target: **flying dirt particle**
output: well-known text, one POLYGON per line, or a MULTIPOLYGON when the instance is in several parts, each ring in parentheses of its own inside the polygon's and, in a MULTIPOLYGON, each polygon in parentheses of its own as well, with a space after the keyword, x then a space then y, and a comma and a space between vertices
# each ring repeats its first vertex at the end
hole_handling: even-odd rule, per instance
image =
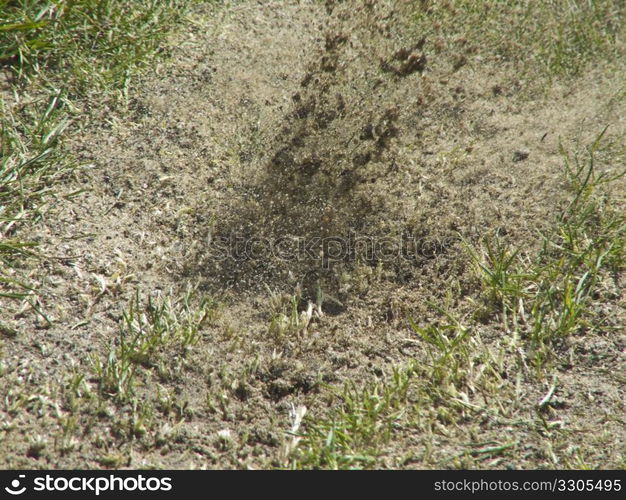
POLYGON ((518 162, 526 160, 529 156, 529 151, 523 150, 518 150, 514 152, 512 160, 514 162, 518 162))
POLYGON ((395 66, 384 60, 381 60, 380 66, 383 71, 388 73, 392 73, 398 76, 407 76, 416 72, 422 72, 425 70, 427 61, 426 55, 415 52, 409 54, 399 67, 395 66))
POLYGON ((422 37, 416 44, 411 47, 407 47, 399 49, 394 55, 393 59, 400 61, 405 61, 414 53, 420 51, 423 47, 425 43, 426 39, 422 37))
POLYGON ((333 34, 327 33, 325 37, 325 47, 327 51, 331 51, 337 49, 341 45, 348 41, 348 37, 343 34, 333 34))
POLYGON ((457 58, 455 62, 453 64, 453 72, 454 72, 458 71, 461 67, 465 66, 468 62, 468 60, 466 56, 462 55, 461 56, 457 58))

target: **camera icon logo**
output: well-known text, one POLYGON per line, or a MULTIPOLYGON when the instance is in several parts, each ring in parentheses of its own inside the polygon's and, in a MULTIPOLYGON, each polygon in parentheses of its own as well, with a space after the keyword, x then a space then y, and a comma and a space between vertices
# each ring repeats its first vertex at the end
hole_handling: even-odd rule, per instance
POLYGON ((18 479, 15 479, 11 481, 11 485, 6 487, 5 486, 5 491, 10 494, 16 496, 16 495, 20 495, 26 491, 26 487, 24 487, 20 488, 20 481, 19 479, 21 479, 25 478, 25 475, 21 474, 18 479))

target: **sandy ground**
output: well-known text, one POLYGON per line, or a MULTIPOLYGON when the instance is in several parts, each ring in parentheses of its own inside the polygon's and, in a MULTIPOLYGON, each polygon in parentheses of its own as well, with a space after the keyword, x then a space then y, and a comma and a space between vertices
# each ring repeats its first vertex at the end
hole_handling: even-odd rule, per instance
MULTIPOLYGON (((62 189, 68 193, 85 190, 80 196, 57 200, 31 235, 48 257, 32 272, 42 291, 39 302, 52 324, 30 311, 13 311, 8 303, 2 314, 20 333, 2 343, 3 378, 0 429, 3 467, 265 467, 278 464, 292 405, 305 404, 312 415, 323 415, 330 403, 322 384, 378 380, 394 366, 424 357, 424 349, 409 326, 409 317, 422 325, 441 318, 429 303, 444 304, 463 319, 479 287, 462 240, 474 245, 495 232, 531 253, 566 200, 560 143, 569 148, 588 143, 610 122, 609 137, 624 134, 624 107, 614 99, 624 81, 596 69, 575 81, 553 86, 544 94, 530 97, 509 66, 484 63, 467 53, 467 64, 455 67, 456 54, 440 53, 408 24, 409 2, 372 2, 373 6, 289 1, 235 3, 225 8, 199 12, 187 31, 171 41, 172 58, 147 73, 131 90, 127 108, 110 110, 93 101, 91 125, 75 131, 71 149, 84 166, 62 189), (134 409, 108 402, 72 409, 67 402, 68 379, 75 373, 91 373, 91 357, 105 352, 118 336, 120 318, 138 289, 144 297, 179 297, 189 287, 220 302, 219 314, 203 329, 201 342, 188 353, 168 353, 169 372, 146 371, 139 397, 149 400, 156 392, 174 395, 177 411, 160 413, 144 435, 133 437, 121 430, 134 409), (277 336, 270 326, 273 315, 286 307, 294 294, 317 309, 305 334, 277 336), (356 240, 390 244, 392 251, 368 259, 364 246, 338 257, 332 249, 356 240), (60 452, 64 423, 79 428, 76 444, 60 452), (400 257, 394 244, 417 241, 414 253, 400 257), (219 411, 206 402, 226 393, 227 407, 219 411), (219 432, 229 430, 234 438, 233 446, 220 446, 219 432), (10 403, 22 393, 32 397, 13 412, 10 403), (42 452, 33 453, 33 435, 46 443, 42 452), (280 245, 302 250, 283 259, 280 245), (251 374, 244 385, 237 385, 241 373, 251 374)), ((523 379, 519 406, 508 421, 467 419, 436 438, 437 449, 431 462, 417 457, 411 466, 430 467, 459 452, 464 441, 489 442, 513 432, 520 443, 499 461, 474 463, 475 467, 545 467, 572 460, 570 446, 585 444, 586 459, 599 467, 623 464, 624 366, 624 293, 612 306, 612 334, 572 339, 562 350, 568 361, 559 366, 559 406, 552 418, 566 422, 568 431, 551 441, 556 448, 547 451, 544 435, 513 423, 530 419, 547 386, 529 376, 523 379)), ((406 433, 390 448, 388 466, 401 467, 400 456, 424 457, 422 435, 406 433)), ((497 323, 480 325, 481 338, 493 350, 501 349, 507 333, 497 323)))

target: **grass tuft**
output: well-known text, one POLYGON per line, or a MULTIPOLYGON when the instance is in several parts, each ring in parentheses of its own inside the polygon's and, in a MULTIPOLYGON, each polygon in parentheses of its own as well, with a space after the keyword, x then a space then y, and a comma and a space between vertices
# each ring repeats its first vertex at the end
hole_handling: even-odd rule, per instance
MULTIPOLYGON (((120 333, 116 345, 111 346, 107 355, 103 357, 97 356, 92 357, 92 367, 99 384, 100 391, 103 395, 112 396, 121 401, 125 401, 135 394, 138 370, 143 366, 148 369, 157 368, 162 376, 166 373, 169 363, 173 361, 174 352, 180 352, 183 359, 189 349, 200 341, 200 330, 206 321, 211 321, 216 315, 216 304, 208 299, 202 299, 196 307, 192 305, 193 295, 189 292, 181 300, 174 302, 170 300, 156 300, 150 297, 146 301, 142 301, 138 293, 130 303, 120 323, 120 333)), ((175 369, 173 364, 169 369, 175 369)))
POLYGON ((614 282, 617 274, 625 268, 626 256, 626 216, 601 188, 626 175, 626 170, 614 172, 609 167, 599 173, 595 159, 606 129, 584 150, 584 156, 569 154, 562 148, 567 180, 572 197, 568 205, 558 216, 551 234, 543 236, 542 250, 536 255, 522 258, 520 248, 512 248, 497 237, 486 241, 482 250, 469 250, 483 285, 485 304, 493 311, 501 315, 506 331, 516 328, 531 342, 537 364, 542 365, 547 361, 554 343, 567 336, 603 325, 602 318, 598 316, 596 304, 601 303, 606 282, 614 282))

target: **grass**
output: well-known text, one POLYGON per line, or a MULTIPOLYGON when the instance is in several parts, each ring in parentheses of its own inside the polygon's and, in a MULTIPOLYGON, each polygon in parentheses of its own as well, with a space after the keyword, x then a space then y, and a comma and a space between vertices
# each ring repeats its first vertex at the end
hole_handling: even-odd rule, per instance
MULTIPOLYGON (((268 332, 278 340, 284 339, 291 336, 300 337, 306 333, 312 319, 314 307, 310 302, 306 311, 300 311, 301 299, 298 295, 282 295, 268 290, 270 295, 269 300, 272 311, 268 332)), ((317 314, 320 310, 320 304, 314 309, 317 314)))
POLYGON ((513 63, 518 70, 517 78, 537 75, 551 78, 577 76, 592 62, 603 60, 619 61, 624 55, 623 27, 626 10, 623 0, 591 0, 587 1, 553 0, 538 2, 530 0, 491 0, 480 2, 468 0, 450 0, 438 2, 425 2, 417 17, 417 29, 438 50, 457 54, 456 68, 468 62, 467 56, 478 52, 497 63, 513 63))
POLYGON ((122 402, 128 401, 136 394, 137 374, 141 367, 149 369, 155 368, 161 378, 174 376, 181 363, 175 363, 177 357, 182 364, 187 351, 200 340, 200 331, 204 323, 216 317, 216 304, 208 299, 202 299, 196 306, 192 306, 193 296, 190 292, 176 303, 169 300, 155 300, 150 297, 143 303, 138 292, 135 299, 131 301, 120 323, 120 333, 116 344, 111 346, 107 355, 103 358, 96 356, 92 358, 93 368, 101 394, 111 396, 122 402))
POLYGON ((24 272, 20 270, 20 263, 33 256, 36 243, 20 239, 17 232, 23 225, 35 223, 42 218, 46 210, 49 199, 55 195, 54 187, 63 177, 76 168, 76 164, 64 150, 60 142, 69 121, 66 109, 66 102, 61 92, 50 95, 44 95, 35 102, 12 110, 0 99, 0 296, 14 299, 27 300, 33 293, 33 288, 24 272))
POLYGON ((421 327, 411 320, 411 327, 425 350, 425 361, 415 361, 377 382, 361 385, 349 382, 342 389, 328 388, 331 400, 329 413, 320 416, 309 410, 297 432, 287 434, 297 438, 284 465, 293 468, 372 468, 386 466, 397 467, 403 464, 385 462, 394 441, 407 434, 420 435, 421 456, 406 458, 435 466, 472 467, 486 459, 495 463, 516 450, 519 441, 493 442, 481 445, 456 446, 457 451, 437 455, 434 434, 449 435, 466 417, 513 421, 514 410, 526 412, 526 419, 516 419, 524 428, 546 434, 546 452, 555 464, 559 462, 552 449, 552 440, 557 440, 562 423, 545 417, 557 387, 555 375, 546 394, 534 408, 524 408, 520 400, 520 374, 526 371, 526 358, 539 370, 529 380, 543 381, 553 373, 559 341, 568 336, 584 334, 593 329, 607 330, 600 307, 606 299, 606 282, 626 267, 626 216, 611 203, 607 192, 600 189, 626 175, 626 170, 605 169, 599 173, 595 159, 601 147, 605 130, 583 152, 572 155, 562 151, 571 200, 556 220, 552 234, 543 236, 543 245, 536 256, 524 255, 520 248, 512 248, 499 238, 487 239, 482 249, 468 247, 482 286, 482 303, 475 303, 474 328, 464 326, 450 314, 439 309, 446 322, 421 327), (498 352, 483 345, 477 330, 486 320, 500 324, 505 337, 498 352), (513 380, 502 374, 517 373, 513 380))
POLYGON ((390 381, 385 381, 360 389, 353 383, 348 384, 341 390, 329 388, 333 397, 339 400, 339 408, 326 418, 305 420, 306 431, 297 436, 301 439, 297 453, 293 453, 289 464, 290 468, 328 468, 332 469, 373 467, 382 454, 383 448, 392 438, 396 427, 400 426, 407 406, 411 404, 408 392, 412 378, 417 374, 414 366, 403 369, 395 369, 390 381))
MULTIPOLYGON (((95 427, 101 418, 110 422, 110 433, 95 435, 95 446, 100 449, 98 461, 103 467, 118 467, 129 463, 128 445, 138 441, 146 448, 165 446, 176 439, 179 423, 189 417, 192 412, 187 403, 168 386, 168 382, 179 379, 187 366, 188 354, 201 339, 201 331, 205 324, 213 321, 218 313, 217 304, 206 298, 197 298, 191 291, 178 300, 143 298, 138 294, 130 302, 119 324, 119 336, 104 356, 93 355, 89 367, 82 363, 76 363, 62 386, 63 410, 57 417, 54 449, 63 456, 79 447, 84 433, 95 427)), ((34 398, 18 391, 12 398, 11 407, 16 411, 30 403, 34 398)))
POLYGON ((522 257, 520 248, 512 248, 497 238, 486 241, 483 250, 470 250, 482 283, 487 307, 500 314, 506 331, 517 330, 523 337, 528 338, 535 353, 535 362, 540 365, 547 361, 556 342, 565 337, 594 328, 602 327, 604 323, 597 313, 597 306, 604 298, 603 289, 626 265, 626 216, 600 187, 626 176, 626 170, 616 165, 612 172, 610 168, 598 173, 595 159, 606 129, 585 150, 582 159, 580 153, 571 156, 562 149, 567 180, 572 196, 568 206, 558 215, 552 233, 544 236, 541 250, 537 255, 522 257))
MULTIPOLYGON (((14 302, 16 307, 0 307, 0 334, 12 338, 20 333, 1 317, 31 307, 50 324, 37 299, 38 291, 28 276, 35 259, 47 258, 37 249, 37 243, 24 237, 28 229, 46 216, 52 204, 80 193, 65 193, 59 186, 80 166, 64 147, 67 137, 91 118, 76 102, 96 93, 99 101, 107 100, 115 102, 125 95, 132 78, 157 57, 163 57, 162 41, 193 7, 197 0, 144 1, 124 2, 113 0, 0 0, 0 76, 9 84, 0 94, 0 298, 14 302)), ((56 413, 59 428, 54 447, 62 456, 80 446, 81 432, 93 425, 93 415, 108 413, 106 402, 109 398, 130 403, 130 411, 114 418, 114 430, 121 436, 141 436, 154 422, 154 402, 138 403, 135 395, 142 364, 158 363, 161 376, 173 376, 180 363, 171 365, 162 357, 164 346, 180 351, 174 358, 183 362, 185 352, 198 341, 201 323, 213 314, 213 303, 204 300, 191 306, 191 294, 174 301, 148 299, 145 304, 137 297, 131 302, 120 326, 120 340, 104 359, 94 358, 92 367, 98 383, 98 391, 92 391, 89 373, 83 366, 76 366, 62 391, 68 415, 56 413)), ((35 402, 49 397, 49 388, 30 387, 28 380, 19 383, 8 395, 4 408, 11 414, 21 411, 35 411, 32 407, 35 402)), ((39 458, 53 449, 47 441, 35 435, 29 446, 28 456, 39 458)), ((124 453, 103 452, 101 462, 105 466, 121 465, 128 458, 124 453)), ((0 364, 2 376, 11 376, 14 367, 0 364)), ((50 411, 45 408, 37 412, 47 415, 50 411)), ((100 437, 105 448, 109 440, 100 437)))
POLYGON ((146 65, 160 51, 161 41, 195 1, 191 0, 142 0, 131 2, 122 2, 114 0, 88 0, 54 1, 28 0, 1 0, 0 5, 0 63, 9 64, 18 76, 27 80, 37 77, 54 85, 60 85, 61 79, 72 93, 101 90, 126 89, 132 76, 138 68, 146 65))
POLYGON ((500 375, 504 357, 502 353, 494 353, 485 348, 478 334, 450 318, 451 322, 437 326, 420 327, 412 322, 412 328, 417 338, 423 339, 427 362, 411 361, 407 366, 394 368, 391 374, 372 384, 358 385, 350 381, 341 390, 328 386, 332 407, 326 416, 315 416, 311 410, 303 420, 302 430, 296 434, 299 440, 285 464, 294 469, 322 468, 341 469, 391 467, 400 467, 411 461, 442 468, 450 459, 460 464, 475 463, 509 453, 516 445, 515 441, 482 446, 456 444, 462 448, 452 458, 436 451, 436 434, 450 435, 454 429, 470 416, 487 415, 494 410, 486 404, 489 398, 497 398, 501 401, 514 397, 500 375), (418 440, 422 449, 421 456, 404 455, 393 449, 393 444, 401 436, 421 436, 418 440), (389 462, 387 457, 400 455, 394 462, 389 462), (458 458, 467 458, 470 462, 460 462, 458 458))
MULTIPOLYGON (((495 234, 478 247, 467 246, 481 287, 468 312, 447 312, 435 306, 440 321, 424 322, 414 317, 407 327, 408 340, 420 353, 372 380, 350 381, 337 387, 327 385, 313 405, 293 407, 284 446, 267 460, 277 467, 294 469, 404 467, 501 467, 521 456, 528 435, 539 436, 541 459, 554 466, 592 467, 584 449, 562 449, 562 442, 575 442, 577 435, 555 413, 560 385, 555 374, 564 340, 597 332, 610 335, 614 329, 601 306, 618 296, 616 277, 624 271, 626 259, 626 219, 621 201, 613 199, 609 188, 623 176, 624 146, 608 144, 603 131, 594 143, 573 153, 562 151, 570 198, 535 254, 495 234), (497 342, 483 342, 485 334, 497 335, 497 342), (411 444, 405 451, 396 443, 411 444)), ((124 96, 134 74, 161 54, 162 39, 196 0, 122 2, 110 0, 44 1, 0 0, 0 64, 9 76, 14 94, 0 95, 0 296, 37 309, 36 290, 29 278, 30 259, 40 258, 36 243, 23 236, 28 227, 45 217, 52 202, 61 199, 60 183, 79 167, 63 146, 74 124, 90 119, 72 104, 88 95, 103 99, 124 96)), ((189 367, 190 351, 202 341, 204 326, 218 315, 217 303, 188 294, 178 298, 144 298, 137 292, 123 313, 117 336, 103 354, 92 355, 90 366, 74 364, 61 388, 38 380, 33 369, 0 360, 0 374, 10 387, 2 402, 4 411, 13 418, 30 412, 44 423, 55 422, 57 434, 51 439, 34 434, 28 445, 28 456, 39 459, 56 450, 62 456, 89 443, 98 449, 98 463, 105 467, 130 466, 135 444, 149 450, 180 441, 188 448, 180 423, 194 414, 174 382, 189 367), (55 405, 61 390, 62 409, 55 405)), ((426 3, 415 24, 436 51, 458 53, 457 65, 467 64, 466 54, 480 53, 484 57, 514 65, 514 77, 570 78, 582 74, 591 63, 623 58, 623 0, 518 2, 453 0, 426 3)), ((227 423, 240 417, 235 410, 265 386, 260 381, 287 350, 313 343, 328 324, 321 320, 322 293, 316 302, 303 311, 299 296, 271 294, 269 336, 277 350, 271 356, 251 358, 243 368, 230 368, 230 357, 198 375, 207 378, 206 407, 227 423)), ((225 428, 217 433, 216 447, 221 453, 237 452, 238 434, 225 428)), ((253 331, 223 332, 234 353, 257 339, 253 331)), ((445 159, 450 168, 465 161, 454 149, 445 159)), ((15 337, 19 332, 0 321, 0 336, 15 337)), ((614 438, 598 434, 597 449, 614 438)), ((10 432, 15 423, 3 423, 2 432, 10 432)))
MULTIPOLYGON (((0 65, 9 80, 13 79, 13 94, 0 95, 0 297, 17 299, 34 307, 33 286, 21 269, 26 258, 35 256, 36 243, 19 238, 20 229, 41 219, 45 213, 51 199, 59 196, 58 186, 61 180, 79 166, 64 148, 64 139, 71 124, 85 119, 70 100, 88 92, 101 92, 100 97, 123 95, 133 75, 148 64, 159 53, 162 39, 197 1, 187 0, 121 2, 112 0, 53 1, 31 0, 0 0, 0 65)), ((69 198, 77 193, 65 193, 69 198)))

